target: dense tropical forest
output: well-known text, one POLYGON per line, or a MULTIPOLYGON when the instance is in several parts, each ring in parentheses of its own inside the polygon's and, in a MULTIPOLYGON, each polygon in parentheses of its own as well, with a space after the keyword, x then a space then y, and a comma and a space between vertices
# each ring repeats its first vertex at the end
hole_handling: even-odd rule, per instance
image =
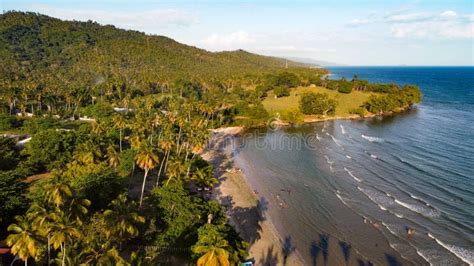
MULTIPOLYGON (((232 125, 263 126, 273 115, 261 103, 271 93, 276 97, 287 97, 297 86, 316 86, 346 94, 356 91, 377 92, 354 112, 379 114, 404 108, 422 100, 419 89, 413 86, 400 87, 392 84, 371 84, 355 77, 351 80, 328 80, 326 71, 282 59, 262 56, 242 51, 214 53, 178 43, 169 38, 120 29, 91 22, 64 21, 35 13, 5 12, 0 18, 0 132, 0 243, 12 247, 11 252, 27 263, 72 265, 83 264, 166 264, 171 257, 200 265, 213 262, 223 265, 235 264, 246 259, 246 244, 229 224, 225 211, 209 194, 217 183, 213 167, 200 156, 214 128, 232 125)), ((323 94, 302 95, 299 109, 287 119, 292 120, 304 114, 331 115, 338 104, 323 94)))

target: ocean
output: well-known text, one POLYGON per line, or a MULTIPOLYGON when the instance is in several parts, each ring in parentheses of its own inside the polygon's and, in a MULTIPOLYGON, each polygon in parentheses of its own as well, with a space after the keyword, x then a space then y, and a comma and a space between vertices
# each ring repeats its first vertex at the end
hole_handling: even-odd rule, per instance
POLYGON ((402 264, 425 265, 474 265, 474 67, 330 67, 331 78, 338 79, 343 76, 349 79, 356 74, 359 78, 377 82, 418 85, 424 94, 423 102, 410 110, 393 116, 351 121, 329 121, 285 128, 253 130, 242 136, 234 150, 235 160, 265 205, 266 219, 271 219, 293 252, 301 256, 307 265, 325 263, 332 265, 397 265, 402 264), (410 237, 408 231, 415 232, 410 237))

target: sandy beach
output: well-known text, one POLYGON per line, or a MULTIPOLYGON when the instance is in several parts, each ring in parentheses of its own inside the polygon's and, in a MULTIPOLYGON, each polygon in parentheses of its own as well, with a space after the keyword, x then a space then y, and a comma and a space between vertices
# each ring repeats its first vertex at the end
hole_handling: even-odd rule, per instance
POLYGON ((257 265, 303 265, 303 261, 295 251, 291 247, 287 245, 270 220, 264 213, 264 203, 260 202, 257 195, 252 189, 248 183, 242 171, 233 164, 232 157, 231 144, 234 137, 243 131, 243 127, 228 127, 214 130, 211 142, 202 154, 204 158, 214 165, 216 177, 220 180, 219 186, 214 190, 213 195, 225 208, 231 223, 244 240, 249 243, 249 258, 254 260, 257 265))

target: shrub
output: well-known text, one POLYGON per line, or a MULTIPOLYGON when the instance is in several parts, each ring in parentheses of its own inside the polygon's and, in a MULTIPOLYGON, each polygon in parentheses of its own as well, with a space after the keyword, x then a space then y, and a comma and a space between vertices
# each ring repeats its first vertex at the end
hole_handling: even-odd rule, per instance
POLYGON ((362 107, 357 107, 359 108, 355 108, 349 111, 349 113, 359 115, 360 117, 364 117, 365 116, 367 111, 366 110, 366 109, 362 107))
POLYGON ((1 137, 0 138, 0 169, 1 171, 10 170, 14 168, 15 168, 18 163, 19 159, 19 153, 17 149, 16 150, 15 140, 11 138, 1 137))
POLYGON ((52 129, 48 130, 42 131, 33 136, 31 141, 26 146, 26 153, 30 155, 29 160, 31 163, 37 166, 41 169, 45 169, 52 170, 52 169, 66 164, 71 158, 76 145, 76 136, 73 132, 59 131, 52 129))
MULTIPOLYGON (((13 221, 13 217, 21 214, 25 211, 28 206, 28 202, 24 195, 26 194, 28 185, 24 182, 21 176, 12 171, 5 172, 0 170, 0 227, 2 230, 13 221)), ((6 232, 0 231, 0 238, 4 238, 6 232)))
POLYGON ((275 87, 273 91, 275 96, 278 98, 281 97, 289 96, 290 94, 290 90, 286 87, 279 86, 275 87))
POLYGON ((337 102, 333 99, 329 99, 328 95, 324 93, 318 93, 308 92, 301 95, 300 102, 300 111, 305 114, 331 115, 335 113, 337 102))
POLYGON ((347 94, 351 92, 352 90, 352 84, 349 82, 340 82, 339 89, 338 87, 338 92, 342 93, 346 93, 347 94))
POLYGON ((17 128, 21 126, 22 122, 15 117, 16 116, 12 116, 5 114, 0 114, 0 130, 9 130, 17 128))
POLYGON ((110 104, 106 103, 100 103, 100 102, 93 105, 90 105, 86 107, 81 110, 81 114, 85 116, 92 117, 97 119, 102 118, 109 118, 114 114, 114 110, 112 106, 110 104))
POLYGON ((23 126, 24 131, 25 131, 31 134, 34 134, 40 131, 44 131, 45 130, 58 128, 61 126, 60 125, 59 121, 51 117, 45 117, 43 118, 34 118, 28 119, 24 121, 23 126))
POLYGON ((374 96, 369 97, 368 101, 364 105, 367 111, 372 113, 379 114, 387 112, 396 111, 410 106, 421 101, 422 96, 421 92, 417 86, 404 86, 403 89, 399 89, 395 92, 384 95, 374 96))
POLYGON ((298 124, 302 124, 304 121, 304 114, 300 111, 297 109, 292 109, 288 110, 285 110, 281 112, 281 118, 285 121, 292 125, 298 124))
POLYGON ((92 204, 91 208, 97 210, 105 208, 111 200, 112 200, 125 190, 125 178, 117 176, 117 174, 104 163, 98 164, 91 164, 83 165, 76 162, 68 163, 68 169, 63 173, 63 177, 69 178, 71 187, 83 198, 91 200, 92 204))

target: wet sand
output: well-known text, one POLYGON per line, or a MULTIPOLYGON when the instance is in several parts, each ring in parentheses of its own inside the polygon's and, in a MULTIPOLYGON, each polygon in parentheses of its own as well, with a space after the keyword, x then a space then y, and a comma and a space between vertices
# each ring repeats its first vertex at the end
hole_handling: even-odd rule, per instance
POLYGON ((215 130, 211 142, 202 154, 204 158, 214 165, 216 177, 220 180, 219 186, 213 191, 213 195, 225 208, 231 223, 243 239, 249 243, 249 259, 253 259, 257 265, 304 265, 303 261, 290 245, 285 245, 285 241, 277 231, 270 218, 265 215, 264 208, 258 199, 258 195, 251 188, 245 178, 243 172, 234 165, 232 159, 231 141, 238 134, 242 132, 243 128, 237 127, 232 127, 215 130))
MULTIPOLYGON (((261 180, 258 175, 265 174, 259 169, 257 157, 246 162, 240 155, 235 142, 243 132, 243 128, 233 127, 214 130, 212 140, 201 156, 214 165, 216 177, 220 179, 220 183, 213 192, 213 196, 225 207, 231 223, 245 241, 249 243, 249 258, 253 259, 257 265, 380 265, 394 263, 411 264, 393 252, 381 233, 379 224, 371 221, 365 221, 352 212, 347 212, 343 207, 332 214, 339 218, 333 226, 347 228, 354 233, 358 243, 369 248, 376 254, 381 255, 372 258, 368 258, 361 254, 356 246, 349 244, 356 239, 345 238, 344 241, 323 231, 315 234, 314 230, 296 229, 291 226, 299 223, 300 219, 305 219, 295 214, 295 208, 301 199, 297 192, 280 191, 279 185, 263 184, 269 178, 263 175, 261 180), (309 237, 313 240, 307 243, 305 239, 309 237)), ((324 223, 324 217, 318 217, 315 222, 324 223)))

